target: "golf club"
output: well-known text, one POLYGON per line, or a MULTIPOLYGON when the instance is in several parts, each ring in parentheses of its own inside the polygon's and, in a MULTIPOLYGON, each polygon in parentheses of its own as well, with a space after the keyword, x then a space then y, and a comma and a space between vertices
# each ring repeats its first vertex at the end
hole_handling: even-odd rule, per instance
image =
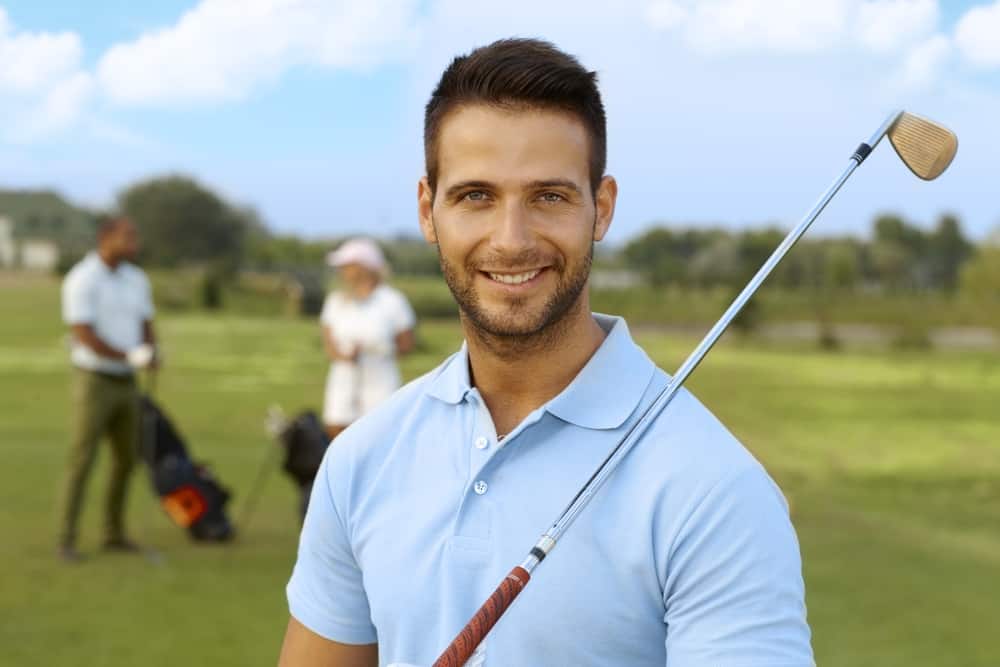
POLYGON ((462 667, 517 596, 529 582, 533 571, 555 546, 560 538, 651 424, 678 392, 682 385, 764 281, 821 212, 854 171, 886 135, 904 164, 921 179, 932 180, 941 174, 950 164, 957 150, 957 138, 950 130, 928 119, 903 111, 896 111, 889 116, 868 141, 860 144, 849 160, 849 164, 804 218, 783 240, 717 322, 683 363, 646 410, 633 424, 558 518, 540 538, 520 565, 515 566, 436 661, 433 667, 462 667))
POLYGON ((251 517, 264 488, 265 483, 270 474, 276 467, 276 462, 281 450, 279 439, 281 432, 288 426, 288 419, 279 405, 272 404, 268 409, 265 421, 265 428, 271 439, 265 446, 265 450, 250 490, 247 496, 237 525, 245 531, 251 517))

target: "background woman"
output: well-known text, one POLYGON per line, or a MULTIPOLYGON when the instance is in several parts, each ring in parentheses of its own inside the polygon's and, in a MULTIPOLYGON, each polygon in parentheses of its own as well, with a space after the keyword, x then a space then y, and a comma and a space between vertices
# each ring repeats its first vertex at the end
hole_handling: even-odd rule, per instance
POLYGON ((320 316, 325 350, 331 363, 326 386, 323 417, 328 436, 333 439, 348 425, 381 402, 400 386, 400 376, 396 361, 397 356, 410 352, 414 346, 415 315, 404 295, 385 283, 389 267, 378 245, 366 238, 356 238, 345 242, 327 257, 328 264, 338 269, 341 286, 327 296, 320 316))

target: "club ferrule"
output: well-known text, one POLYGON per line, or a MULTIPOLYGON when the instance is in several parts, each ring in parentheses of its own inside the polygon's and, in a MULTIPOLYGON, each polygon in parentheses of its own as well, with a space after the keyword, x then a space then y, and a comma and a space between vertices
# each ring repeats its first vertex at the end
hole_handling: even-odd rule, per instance
POLYGON ((872 151, 872 147, 868 143, 862 142, 855 151, 851 158, 855 160, 859 166, 864 160, 865 160, 872 151))

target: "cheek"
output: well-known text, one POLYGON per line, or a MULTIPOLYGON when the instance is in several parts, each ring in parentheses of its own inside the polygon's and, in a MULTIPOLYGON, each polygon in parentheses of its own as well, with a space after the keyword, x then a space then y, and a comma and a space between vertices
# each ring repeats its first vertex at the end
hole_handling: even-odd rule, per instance
POLYGON ((571 223, 567 220, 565 225, 548 227, 545 240, 561 254, 563 255, 567 263, 571 263, 580 259, 589 253, 593 242, 593 225, 589 222, 584 223, 579 220, 575 220, 571 223))
POLYGON ((489 237, 486 229, 474 224, 463 224, 458 220, 449 219, 449 216, 435 216, 435 232, 439 249, 442 255, 453 262, 461 260, 473 251, 477 245, 489 237))

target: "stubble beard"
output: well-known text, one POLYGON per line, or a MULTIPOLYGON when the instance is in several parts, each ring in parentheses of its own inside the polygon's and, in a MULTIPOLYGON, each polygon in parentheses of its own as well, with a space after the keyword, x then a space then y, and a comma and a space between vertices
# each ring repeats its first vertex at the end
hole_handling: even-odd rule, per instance
MULTIPOLYGON (((527 299, 509 299, 503 312, 495 313, 484 309, 473 282, 480 270, 471 260, 460 267, 446 260, 438 247, 440 263, 445 280, 459 307, 461 317, 468 333, 501 358, 515 358, 526 353, 550 349, 560 342, 582 305, 581 297, 588 282, 594 250, 592 241, 586 255, 574 265, 559 264, 551 265, 546 270, 557 272, 559 279, 555 290, 535 315, 530 312, 527 299)), ((534 254, 525 253, 521 256, 506 259, 504 263, 514 266, 536 264, 534 254)))

